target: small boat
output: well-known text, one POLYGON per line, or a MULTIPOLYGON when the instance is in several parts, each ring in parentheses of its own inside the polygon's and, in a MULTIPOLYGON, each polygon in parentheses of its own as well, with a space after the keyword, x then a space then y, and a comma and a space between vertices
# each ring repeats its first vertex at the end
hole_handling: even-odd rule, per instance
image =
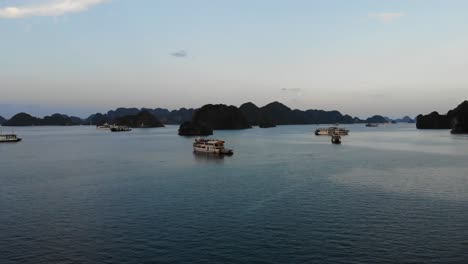
POLYGON ((211 139, 197 138, 199 139, 195 139, 195 141, 193 144, 193 148, 194 152, 203 153, 207 153, 221 155, 233 155, 233 150, 231 149, 226 149, 224 146, 225 141, 220 140, 216 139, 211 139))
POLYGON ((343 135, 347 135, 349 134, 349 130, 343 128, 337 127, 330 127, 328 128, 319 128, 315 131, 315 135, 326 135, 330 136, 334 134, 343 135))
POLYGON ((341 144, 341 136, 337 134, 333 134, 331 137, 331 140, 332 144, 341 144))
POLYGON ((110 128, 111 132, 127 132, 132 130, 132 129, 126 126, 113 126, 110 128))
POLYGON ((375 123, 368 123, 367 122, 366 127, 378 127, 379 125, 375 123))
POLYGON ((0 134, 0 143, 11 143, 18 142, 22 140, 23 139, 16 136, 18 135, 14 134, 0 134))

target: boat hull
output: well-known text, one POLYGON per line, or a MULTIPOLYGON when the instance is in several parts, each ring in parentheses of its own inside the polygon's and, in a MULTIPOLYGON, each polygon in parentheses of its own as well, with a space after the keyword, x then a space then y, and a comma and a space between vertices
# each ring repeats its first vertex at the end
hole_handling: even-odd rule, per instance
POLYGON ((23 139, 20 138, 16 138, 18 139, 10 140, 0 140, 0 143, 14 143, 19 142, 23 139))
POLYGON ((315 134, 316 135, 318 136, 323 135, 329 135, 329 132, 327 131, 316 131, 315 134))
POLYGON ((201 153, 217 155, 233 155, 233 151, 229 149, 210 149, 199 147, 194 147, 193 149, 195 153, 201 153))
POLYGON ((195 147, 193 148, 194 152, 205 153, 216 154, 220 154, 220 151, 216 149, 212 150, 214 149, 208 149, 199 147, 195 147))
POLYGON ((110 131, 113 132, 129 132, 132 130, 129 128, 111 128, 110 131))

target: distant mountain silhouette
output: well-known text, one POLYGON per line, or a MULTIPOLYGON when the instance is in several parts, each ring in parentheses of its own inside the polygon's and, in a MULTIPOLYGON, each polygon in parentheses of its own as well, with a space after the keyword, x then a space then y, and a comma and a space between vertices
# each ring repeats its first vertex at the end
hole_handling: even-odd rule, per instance
POLYGON ((70 116, 70 118, 73 124, 79 125, 83 125, 84 124, 84 120, 79 117, 74 116, 70 116))
POLYGON ((298 122, 296 114, 288 107, 278 102, 273 102, 264 106, 259 109, 259 118, 258 123, 265 122, 263 121, 268 121, 278 125, 282 125, 297 124, 298 122))
POLYGON ((205 136, 212 135, 213 133, 213 129, 209 127, 199 124, 190 121, 186 121, 180 125, 178 132, 179 135, 184 136, 205 136))
POLYGON ((0 116, 0 125, 1 125, 5 122, 7 121, 4 117, 0 116))
POLYGON ((70 117, 66 115, 58 114, 52 114, 54 115, 44 117, 43 119, 35 117, 25 113, 19 113, 14 116, 10 119, 2 124, 4 126, 71 126, 80 124, 81 119, 74 117, 70 117))
POLYGON ((193 114, 195 110, 193 109, 181 108, 178 110, 174 110, 170 111, 166 109, 161 108, 151 109, 147 109, 145 108, 141 110, 146 110, 148 111, 157 117, 165 124, 180 124, 184 122, 189 121, 192 119, 193 114))
POLYGON ((152 109, 146 108, 142 108, 141 110, 137 108, 118 108, 115 110, 111 110, 106 113, 107 114, 97 113, 89 116, 84 123, 90 125, 101 125, 105 123, 114 123, 119 118, 131 115, 136 115, 142 111, 146 111, 150 113, 154 116, 164 124, 180 124, 186 121, 190 121, 193 115, 194 109, 190 109, 182 108, 178 110, 169 111, 169 110, 161 108, 152 109))
POLYGON ((260 113, 260 108, 258 107, 254 104, 250 102, 246 103, 245 103, 240 106, 239 109, 243 114, 247 120, 250 125, 255 126, 259 125, 260 113))
POLYGON ((408 116, 404 116, 403 118, 396 119, 393 121, 400 123, 413 123, 415 122, 412 118, 408 116))
POLYGON ((276 124, 271 121, 263 120, 259 123, 259 127, 262 128, 269 128, 276 127, 276 124))
POLYGON ((221 104, 214 105, 208 104, 195 111, 195 112, 192 118, 192 123, 198 124, 217 130, 241 129, 252 128, 243 113, 237 107, 233 106, 229 106, 221 104))
POLYGON ((45 116, 41 121, 42 125, 47 126, 69 126, 78 125, 82 122, 75 123, 72 118, 66 115, 58 114, 54 114, 50 116, 45 116))
POLYGON ((20 116, 6 124, 45 125, 75 125, 79 124, 88 125, 101 125, 105 123, 114 124, 121 118, 129 116, 137 116, 140 112, 145 111, 151 114, 163 124, 182 124, 186 122, 204 122, 204 124, 195 123, 190 125, 186 124, 186 128, 198 128, 195 130, 218 129, 239 129, 251 126, 272 127, 278 125, 321 124, 346 124, 372 122, 373 123, 382 123, 386 122, 385 118, 381 116, 374 116, 365 120, 361 120, 360 118, 342 114, 338 111, 329 111, 313 109, 303 111, 296 109, 294 110, 279 102, 273 102, 261 107, 249 102, 243 104, 238 108, 234 106, 218 105, 207 105, 199 109, 193 109, 181 108, 178 110, 170 110, 162 108, 157 108, 153 109, 147 108, 128 108, 120 107, 114 110, 110 110, 105 113, 99 113, 93 114, 83 120, 77 117, 55 114, 51 116, 36 120, 32 117, 20 116), (212 111, 220 111, 218 114, 212 111))
POLYGON ((10 118, 9 120, 2 124, 2 126, 28 126, 41 125, 41 120, 28 114, 24 113, 19 113, 10 118))
POLYGON ((352 118, 352 123, 356 123, 357 124, 361 123, 365 123, 365 120, 361 120, 361 119, 357 117, 353 117, 355 118, 352 118))
POLYGON ((468 133, 468 101, 465 101, 455 108, 455 109, 448 112, 448 117, 450 118, 452 126, 452 130, 451 132, 455 134, 461 133, 466 134, 464 133, 468 133))
POLYGON ((231 130, 251 128, 243 113, 237 107, 220 104, 216 105, 208 104, 195 111, 191 122, 184 122, 179 128, 179 135, 186 136, 193 136, 197 135, 202 136, 211 135, 214 130, 231 130))
POLYGON ((333 123, 350 124, 356 122, 350 115, 343 115, 337 111, 311 110, 301 111, 303 110, 293 110, 279 102, 273 102, 260 108, 249 102, 240 106, 240 110, 244 114, 251 125, 269 124, 270 125, 285 125, 308 124, 335 124, 333 123))
POLYGON ((416 122, 417 129, 452 129, 452 133, 468 133, 468 101, 464 101, 454 109, 449 111, 446 115, 441 115, 437 112, 433 112, 427 115, 418 115, 416 122))
POLYGON ((242 129, 251 126, 259 126, 263 128, 272 127, 279 125, 314 124, 333 124, 338 123, 342 124, 363 123, 389 123, 383 116, 377 115, 371 117, 364 120, 346 115, 341 114, 339 111, 309 110, 293 110, 279 102, 273 102, 262 107, 259 107, 252 103, 248 102, 243 104, 238 109, 234 106, 218 105, 206 105, 195 111, 191 122, 185 123, 180 127, 179 134, 200 134, 199 131, 205 131, 205 135, 211 129, 215 130, 222 129, 242 129))
POLYGON ((111 110, 107 112, 107 117, 111 120, 115 120, 122 117, 136 115, 140 113, 140 109, 136 108, 118 108, 115 110, 111 110))
POLYGON ((129 115, 121 117, 118 117, 115 122, 118 125, 123 125, 135 128, 147 128, 160 127, 164 127, 164 125, 159 121, 157 117, 150 113, 149 111, 144 110, 134 115, 129 115))
POLYGON ((371 117, 370 117, 365 120, 365 123, 389 123, 389 121, 384 117, 379 115, 375 115, 371 117))
POLYGON ((94 125, 99 126, 110 122, 110 120, 107 115, 107 114, 96 113, 91 115, 85 120, 85 124, 88 125, 94 125))
POLYGON ((450 121, 447 115, 441 115, 437 112, 435 111, 427 115, 418 115, 417 120, 417 128, 420 129, 450 129, 451 127, 450 121))

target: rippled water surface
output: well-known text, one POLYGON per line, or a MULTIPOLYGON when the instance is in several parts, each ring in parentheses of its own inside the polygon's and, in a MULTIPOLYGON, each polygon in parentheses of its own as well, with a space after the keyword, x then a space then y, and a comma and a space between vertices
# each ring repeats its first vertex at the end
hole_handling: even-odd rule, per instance
POLYGON ((136 129, 129 133, 113 133, 97 130, 93 127, 36 127, 15 129, 25 140, 15 144, 0 144, 0 263, 468 263, 468 137, 451 135, 448 131, 418 131, 411 125, 391 125, 374 128, 353 125, 349 136, 343 138, 343 145, 332 145, 328 137, 317 137, 313 133, 317 126, 284 126, 268 129, 257 128, 239 131, 216 131, 215 136, 226 140, 228 146, 234 148, 235 156, 222 158, 194 155, 191 149, 193 139, 176 136, 176 126, 154 129, 136 129))

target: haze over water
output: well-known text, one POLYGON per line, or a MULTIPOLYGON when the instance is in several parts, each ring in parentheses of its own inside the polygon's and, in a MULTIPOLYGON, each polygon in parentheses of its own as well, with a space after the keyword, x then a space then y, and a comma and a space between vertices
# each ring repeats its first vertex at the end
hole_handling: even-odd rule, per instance
POLYGON ((19 144, 0 144, 0 263, 466 263, 468 257, 468 137, 451 135, 448 131, 418 131, 410 124, 367 128, 362 125, 350 125, 351 132, 339 146, 331 144, 329 138, 312 135, 317 126, 281 126, 270 129, 252 129, 236 131, 216 131, 214 137, 222 138, 235 152, 234 157, 216 158, 192 154, 192 138, 178 137, 175 126, 153 129, 135 129, 129 133, 111 133, 90 127, 37 127, 15 128, 15 132, 25 139, 19 144))

